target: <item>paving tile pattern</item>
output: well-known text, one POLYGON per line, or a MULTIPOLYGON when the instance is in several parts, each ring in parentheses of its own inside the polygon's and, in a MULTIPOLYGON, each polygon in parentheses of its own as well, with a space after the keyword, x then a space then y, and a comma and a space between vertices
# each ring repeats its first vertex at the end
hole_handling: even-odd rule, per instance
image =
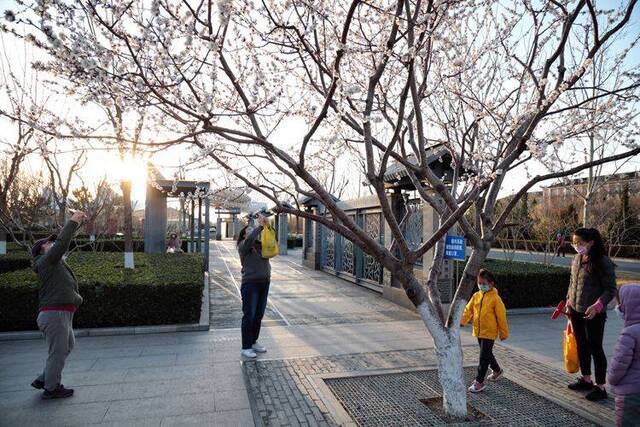
MULTIPOLYGON (((271 426, 327 426, 336 424, 308 376, 322 374, 349 373, 383 369, 417 367, 415 368, 436 367, 437 361, 433 349, 422 349, 302 358, 297 359, 249 361, 242 364, 256 425, 271 426)), ((598 420, 603 425, 611 424, 614 417, 614 403, 611 397, 604 403, 589 402, 580 394, 569 391, 565 385, 573 379, 560 369, 550 367, 515 351, 496 344, 495 354, 510 379, 518 378, 517 383, 526 383, 527 388, 535 389, 536 393, 550 399, 560 400, 571 408, 579 408, 598 420)), ((470 346, 464 348, 464 362, 466 366, 476 364, 479 354, 477 347, 470 346)), ((482 398, 490 398, 500 393, 499 388, 491 384, 482 398)), ((509 410, 524 410, 524 408, 511 404, 509 410)), ((579 417, 575 415, 578 425, 588 425, 581 422, 579 417)), ((435 379, 430 387, 438 387, 435 379)), ((550 402, 549 406, 558 407, 550 402)), ((553 423, 552 425, 570 425, 553 423)))

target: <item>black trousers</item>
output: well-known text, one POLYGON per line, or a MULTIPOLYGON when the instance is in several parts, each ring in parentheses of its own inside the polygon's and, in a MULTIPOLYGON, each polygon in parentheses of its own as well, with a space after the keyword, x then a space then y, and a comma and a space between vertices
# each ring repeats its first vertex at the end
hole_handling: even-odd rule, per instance
POLYGON ((590 320, 584 318, 584 314, 571 309, 571 321, 578 349, 578 353, 581 371, 582 375, 591 375, 591 360, 593 359, 595 371, 595 380, 596 384, 605 384, 606 380, 607 364, 606 356, 603 347, 603 338, 606 319, 606 310, 600 313, 590 320))
POLYGON ((258 339, 261 327, 261 322, 265 312, 267 304, 268 294, 270 283, 244 283, 241 285, 242 307, 243 314, 241 327, 242 339, 242 349, 251 349, 253 345, 258 339))
POLYGON ((492 350, 494 345, 494 340, 478 338, 478 342, 480 347, 480 357, 477 374, 476 381, 480 383, 484 382, 489 367, 489 365, 494 372, 499 372, 501 369, 496 360, 492 350))

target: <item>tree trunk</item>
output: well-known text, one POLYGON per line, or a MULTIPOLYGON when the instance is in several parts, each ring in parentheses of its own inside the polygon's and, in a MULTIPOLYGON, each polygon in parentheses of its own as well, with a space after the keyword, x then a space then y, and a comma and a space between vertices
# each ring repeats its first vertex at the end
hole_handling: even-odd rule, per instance
POLYGON ((66 224, 66 219, 67 213, 66 211, 67 207, 66 196, 62 196, 65 197, 65 201, 60 203, 59 208, 58 218, 59 226, 62 227, 66 224))
POLYGON ((591 219, 591 200, 592 196, 590 190, 585 197, 583 199, 583 227, 588 227, 591 219))
POLYGON ((124 213, 124 267, 128 269, 134 269, 133 243, 132 217, 131 198, 131 183, 128 179, 121 182, 121 188, 123 193, 124 213))
POLYGON ((443 393, 443 407, 446 413, 453 417, 464 418, 467 414, 467 407, 466 388, 463 367, 463 354, 459 331, 459 323, 449 328, 444 328, 436 322, 431 320, 431 316, 428 312, 427 302, 423 302, 417 308, 426 326, 434 340, 436 354, 438 361, 438 372, 439 380, 443 393))
POLYGON ((7 253, 7 235, 5 231, 1 229, 0 230, 0 255, 6 255, 7 253))

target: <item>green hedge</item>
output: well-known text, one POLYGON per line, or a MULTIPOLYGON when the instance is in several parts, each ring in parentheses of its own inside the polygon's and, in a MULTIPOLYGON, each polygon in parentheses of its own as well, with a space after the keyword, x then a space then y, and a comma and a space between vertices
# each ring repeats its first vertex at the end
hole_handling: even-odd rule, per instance
MULTIPOLYGON (((124 239, 98 239, 92 242, 91 242, 89 238, 81 237, 75 237, 70 244, 70 250, 73 250, 85 252, 91 252, 95 251, 102 252, 124 252, 124 239)), ((133 239, 133 252, 144 252, 144 239, 133 239)), ((26 251, 14 242, 7 242, 7 248, 8 252, 24 252, 26 251)), ((182 241, 182 248, 185 253, 187 251, 190 238, 184 238, 182 241)), ((202 238, 200 242, 204 242, 204 238, 202 238)), ((197 237, 193 240, 197 242, 197 237)), ((0 273, 3 271, 1 268, 0 273)))
POLYGON ((25 251, 8 251, 8 253, 0 256, 0 274, 17 270, 25 269, 30 268, 31 264, 31 258, 29 253, 25 251))
POLYGON ((288 236, 287 243, 287 247, 290 249, 296 248, 298 247, 302 247, 303 243, 303 240, 301 236, 288 236))
MULTIPOLYGON (((497 289, 507 308, 548 307, 554 306, 561 300, 565 299, 570 279, 570 269, 563 267, 549 266, 541 264, 495 260, 486 260, 483 267, 493 273, 497 281, 497 289)), ((465 265, 461 262, 459 266, 460 273, 465 265)))
MULTIPOLYGON (((136 268, 132 271, 123 269, 123 255, 116 253, 97 253, 79 252, 71 255, 67 260, 79 280, 79 289, 84 301, 75 317, 75 326, 80 328, 118 326, 130 326, 187 323, 195 323, 199 321, 203 283, 203 259, 201 254, 135 254, 136 268)), ((38 306, 38 288, 36 274, 28 268, 0 274, 0 331, 9 331, 38 329, 35 322, 38 306)))

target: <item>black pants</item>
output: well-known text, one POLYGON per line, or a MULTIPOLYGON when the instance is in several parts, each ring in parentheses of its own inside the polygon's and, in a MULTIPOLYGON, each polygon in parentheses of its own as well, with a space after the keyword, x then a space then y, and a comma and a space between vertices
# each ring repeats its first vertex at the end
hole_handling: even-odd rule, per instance
POLYGON ((243 314, 241 327, 242 337, 242 349, 250 349, 258 339, 260 331, 262 319, 266 310, 268 294, 270 284, 268 283, 244 283, 241 285, 242 307, 243 314))
POLYGON ((492 351, 494 344, 494 340, 478 338, 478 342, 480 347, 480 357, 477 374, 476 381, 480 383, 484 382, 487 372, 489 365, 494 372, 502 371, 496 360, 494 356, 492 351))
POLYGON ((600 313, 590 320, 584 318, 584 314, 571 309, 571 321, 577 345, 581 371, 582 375, 591 375, 591 359, 593 358, 595 370, 595 380, 596 384, 605 384, 606 380, 607 364, 606 356, 603 347, 603 338, 606 319, 606 310, 600 313))

